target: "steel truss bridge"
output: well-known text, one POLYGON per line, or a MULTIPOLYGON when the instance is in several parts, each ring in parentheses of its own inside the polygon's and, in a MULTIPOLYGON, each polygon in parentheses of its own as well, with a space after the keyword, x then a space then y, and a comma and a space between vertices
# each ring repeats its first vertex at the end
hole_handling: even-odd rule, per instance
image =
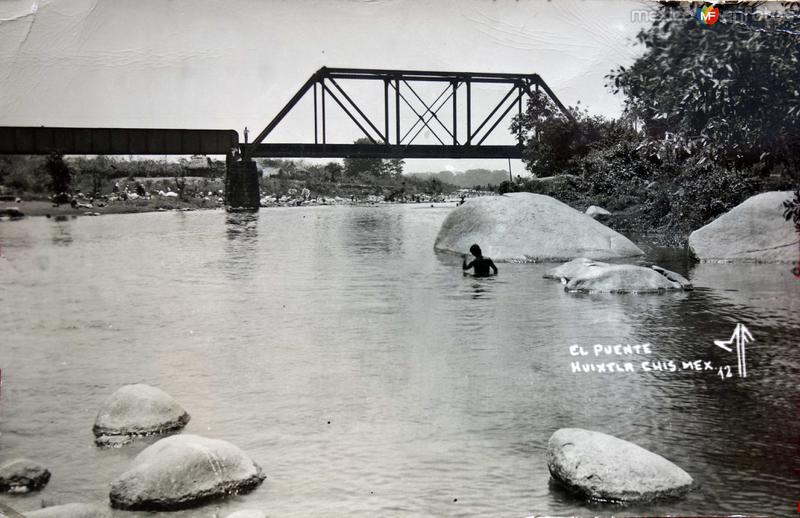
POLYGON ((204 129, 33 127, 0 126, 0 154, 45 154, 49 153, 127 155, 233 154, 243 158, 266 157, 324 157, 333 158, 356 157, 385 158, 521 158, 522 138, 518 135, 516 145, 490 145, 483 143, 491 136, 507 129, 497 130, 498 126, 515 107, 518 114, 522 112, 524 102, 541 90, 571 120, 572 115, 538 74, 518 74, 335 68, 323 67, 313 74, 251 143, 241 143, 235 130, 204 129), (313 94, 313 143, 269 143, 268 138, 305 95, 313 94), (341 84, 345 79, 383 83, 383 112, 380 120, 371 119, 341 84), (370 144, 332 143, 327 125, 331 103, 336 104, 359 129, 370 144), (473 87, 481 84, 501 85, 508 88, 485 117, 474 118, 473 87), (418 91, 420 83, 436 83, 442 86, 440 94, 431 102, 424 100, 418 91), (439 144, 414 144, 424 129, 437 140, 439 144), (451 121, 439 115, 448 103, 452 108, 451 121), (459 96, 464 96, 463 111, 459 109, 459 96), (457 133, 460 125, 467 127, 464 134, 457 133), (424 107, 420 110, 414 106, 414 100, 424 107))
POLYGON ((353 157, 386 158, 522 158, 522 135, 517 135, 517 145, 488 145, 484 143, 513 109, 522 114, 524 101, 531 98, 540 90, 571 120, 572 115, 538 74, 519 74, 336 68, 323 67, 313 74, 282 109, 251 143, 242 147, 243 155, 250 157, 323 157, 336 158, 353 157), (313 94, 313 144, 281 143, 264 142, 308 93, 313 94), (364 106, 360 106, 341 84, 344 79, 383 83, 383 108, 381 118, 376 120, 366 115, 364 106), (339 107, 360 130, 368 144, 354 144, 330 143, 327 127, 328 107, 332 102, 339 107), (507 88, 505 95, 497 99, 492 110, 484 117, 474 118, 472 87, 481 84, 503 85, 507 88), (437 83, 442 87, 438 96, 431 102, 424 100, 418 91, 420 83, 437 83), (414 144, 424 129, 437 140, 438 144, 414 144), (439 114, 446 105, 451 105, 452 119, 444 121, 439 114), (465 97, 463 114, 459 109, 459 94, 465 97), (403 107, 414 113, 407 121, 403 116, 403 107), (465 123, 465 134, 458 134, 458 128, 465 123))
POLYGON ((486 145, 487 138, 501 133, 508 138, 507 128, 497 128, 514 109, 521 115, 525 101, 543 92, 568 119, 575 119, 538 74, 517 74, 338 68, 323 67, 312 75, 252 142, 241 142, 236 130, 204 129, 38 127, 0 126, 0 154, 178 155, 201 154, 226 156, 226 204, 232 209, 257 210, 259 205, 258 172, 252 158, 260 157, 325 158, 521 158, 523 149, 522 135, 516 135, 516 145, 486 145), (307 143, 270 143, 269 138, 304 97, 313 94, 313 130, 306 135, 307 143), (330 141, 328 124, 330 104, 337 106, 359 129, 368 143, 338 143, 330 141), (352 85, 350 80, 378 83, 383 89, 382 116, 378 119, 368 117, 365 103, 359 104, 344 86, 352 85), (473 93, 474 86, 487 84, 504 87, 492 90, 492 108, 486 116, 474 117, 476 109, 473 93), (422 84, 438 86, 439 95, 432 102, 423 100, 422 84), (414 143, 423 131, 439 143, 435 144, 414 143), (450 106, 451 117, 440 115, 445 106, 450 106))

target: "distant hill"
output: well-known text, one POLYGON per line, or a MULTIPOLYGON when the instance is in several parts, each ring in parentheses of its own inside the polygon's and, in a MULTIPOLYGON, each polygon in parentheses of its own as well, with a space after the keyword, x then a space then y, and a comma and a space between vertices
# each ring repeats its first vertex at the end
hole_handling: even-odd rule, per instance
POLYGON ((409 173, 415 176, 428 179, 437 179, 444 183, 450 184, 462 188, 471 188, 475 186, 484 186, 488 184, 497 185, 508 179, 508 171, 501 170, 475 169, 472 169, 462 172, 441 171, 436 173, 409 173))

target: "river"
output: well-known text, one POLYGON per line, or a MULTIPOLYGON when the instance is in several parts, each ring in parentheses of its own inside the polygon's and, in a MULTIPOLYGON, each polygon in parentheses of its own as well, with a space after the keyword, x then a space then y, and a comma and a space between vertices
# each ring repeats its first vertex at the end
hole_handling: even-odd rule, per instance
MULTIPOLYGON (((433 240, 449 208, 422 204, 367 207, 273 208, 254 215, 229 215, 219 211, 111 215, 57 221, 41 218, 0 222, 0 462, 23 455, 43 462, 54 475, 43 491, 26 496, 0 496, 0 501, 25 512, 46 503, 107 502, 109 484, 152 439, 117 449, 96 448, 91 430, 98 407, 119 385, 142 382, 157 386, 174 396, 193 417, 184 432, 225 439, 242 448, 263 467, 268 480, 253 492, 169 516, 223 517, 238 509, 260 509, 272 516, 525 516, 535 514, 676 514, 749 513, 795 516, 800 490, 795 464, 800 433, 798 382, 800 378, 800 284, 785 265, 690 264, 679 254, 662 255, 661 264, 687 274, 696 285, 694 292, 656 295, 574 295, 541 276, 552 265, 501 263, 496 279, 462 277, 459 256, 434 252, 433 240), (684 499, 631 507, 585 504, 550 483, 545 458, 547 439, 559 427, 581 427, 613 434, 665 456, 692 474, 698 486, 684 499), (636 373, 573 373, 572 361, 590 362, 593 344, 650 344, 652 354, 632 356, 636 373), (745 324, 755 340, 747 346, 747 378, 738 376, 736 357, 712 343, 730 337, 737 323, 745 324), (714 371, 643 371, 639 365, 671 361, 712 361, 714 371), (572 344, 587 348, 587 358, 570 355, 572 344)), ((117 511, 114 516, 145 517, 153 514, 117 511)))

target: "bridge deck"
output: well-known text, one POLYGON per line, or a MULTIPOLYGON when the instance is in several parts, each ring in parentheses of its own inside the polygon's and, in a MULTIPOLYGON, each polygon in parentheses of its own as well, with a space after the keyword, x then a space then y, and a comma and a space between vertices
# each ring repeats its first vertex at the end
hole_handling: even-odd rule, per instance
POLYGON ((5 126, 0 128, 0 154, 46 154, 50 153, 104 155, 149 155, 189 155, 193 154, 216 155, 227 155, 240 144, 237 132, 232 130, 182 129, 85 128, 65 127, 19 127, 5 126))

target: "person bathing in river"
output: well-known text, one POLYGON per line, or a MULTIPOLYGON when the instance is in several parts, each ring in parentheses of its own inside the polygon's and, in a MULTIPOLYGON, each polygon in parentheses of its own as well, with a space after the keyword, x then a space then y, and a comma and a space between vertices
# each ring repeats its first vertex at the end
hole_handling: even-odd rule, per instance
POLYGON ((463 255, 462 269, 465 271, 471 268, 474 268, 474 277, 487 277, 491 275, 490 270, 493 270, 493 274, 497 276, 498 269, 490 258, 483 257, 481 249, 477 244, 473 244, 470 248, 470 252, 476 258, 467 264, 467 254, 463 255))

